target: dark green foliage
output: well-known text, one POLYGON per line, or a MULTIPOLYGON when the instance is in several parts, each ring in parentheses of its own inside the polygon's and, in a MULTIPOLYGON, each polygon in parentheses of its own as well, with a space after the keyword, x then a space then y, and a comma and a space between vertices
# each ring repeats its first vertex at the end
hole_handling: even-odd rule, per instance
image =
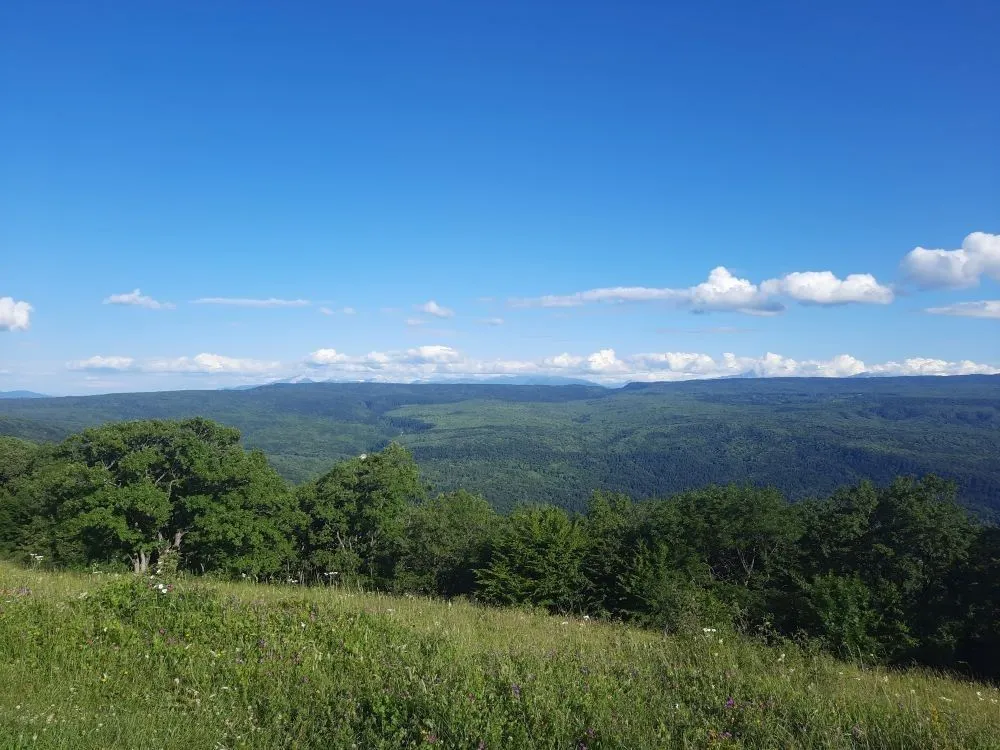
POLYGON ((394 586, 400 590, 448 596, 473 594, 476 585, 475 571, 486 566, 500 521, 496 513, 482 497, 459 490, 443 494, 410 507, 405 514, 402 546, 394 586))
POLYGON ((301 508, 309 517, 305 540, 305 563, 310 575, 335 577, 343 581, 363 581, 370 585, 386 586, 393 572, 396 558, 402 545, 406 505, 422 498, 426 491, 419 478, 419 471, 411 455, 405 448, 393 443, 378 453, 366 454, 339 464, 320 478, 299 488, 298 494, 301 508))
POLYGON ((582 594, 586 587, 583 567, 586 550, 586 537, 583 523, 563 510, 550 506, 521 506, 508 517, 499 534, 489 565, 478 573, 479 592, 486 601, 503 604, 529 604, 560 612, 578 611, 584 603, 582 594))
POLYGON ((136 572, 145 572, 166 556, 180 556, 183 566, 191 570, 218 570, 268 575, 278 573, 294 560, 295 529, 302 523, 291 492, 258 452, 247 453, 239 444, 239 432, 202 419, 174 422, 154 420, 111 424, 73 436, 35 461, 31 471, 14 480, 0 508, 12 525, 4 540, 7 549, 43 556, 58 564, 83 565, 129 561, 136 572))
POLYGON ((659 629, 714 633, 732 629, 768 638, 806 637, 845 657, 896 664, 920 663, 1000 677, 1000 533, 957 504, 955 484, 937 477, 899 477, 885 484, 864 481, 838 490, 828 497, 790 505, 778 490, 745 484, 713 485, 647 501, 608 491, 591 493, 584 515, 552 505, 520 505, 508 516, 498 515, 484 498, 458 489, 426 499, 427 489, 411 451, 397 443, 335 464, 321 478, 289 488, 260 451, 245 451, 237 431, 202 418, 114 423, 86 430, 53 447, 0 439, 0 553, 34 564, 132 566, 137 573, 172 570, 283 578, 452 597, 462 595, 490 603, 539 607, 555 612, 623 619, 659 629))
POLYGON ((986 516, 1000 507, 1000 376, 966 376, 945 378, 751 379, 632 385, 616 390, 582 386, 339 384, 274 385, 243 391, 196 391, 0 401, 0 432, 39 441, 60 439, 73 432, 111 420, 204 416, 240 428, 247 446, 263 450, 280 473, 295 483, 317 477, 337 461, 380 449, 394 440, 410 448, 426 476, 440 491, 463 489, 483 495, 496 509, 508 510, 528 497, 582 512, 593 488, 605 488, 640 498, 663 496, 712 484, 745 483, 775 487, 792 500, 823 496, 866 479, 884 485, 898 475, 934 473, 957 482, 960 502, 986 516))

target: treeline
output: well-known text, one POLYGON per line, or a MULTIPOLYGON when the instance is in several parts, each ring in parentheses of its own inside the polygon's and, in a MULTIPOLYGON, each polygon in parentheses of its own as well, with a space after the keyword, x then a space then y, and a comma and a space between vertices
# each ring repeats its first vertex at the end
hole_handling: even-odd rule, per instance
POLYGON ((596 492, 579 515, 548 505, 521 505, 508 515, 497 514, 483 498, 460 490, 432 496, 408 450, 396 445, 337 464, 320 479, 293 487, 284 482, 260 452, 241 448, 238 431, 203 419, 114 423, 81 432, 56 445, 41 446, 0 437, 0 554, 35 564, 67 567, 128 566, 139 574, 190 572, 354 586, 444 596, 468 596, 487 603, 544 607, 551 611, 620 619, 655 628, 737 630, 759 637, 804 637, 844 656, 894 663, 918 663, 953 668, 983 676, 1000 676, 1000 528, 973 520, 955 501, 954 486, 937 478, 898 478, 886 487, 865 483, 837 491, 831 497, 790 504, 775 490, 744 486, 713 486, 660 500, 634 501, 623 494, 596 492))

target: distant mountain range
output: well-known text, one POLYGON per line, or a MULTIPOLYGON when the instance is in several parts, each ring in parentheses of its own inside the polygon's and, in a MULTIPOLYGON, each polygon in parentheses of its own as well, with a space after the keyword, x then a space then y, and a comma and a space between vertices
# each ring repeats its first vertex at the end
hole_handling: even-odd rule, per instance
MULTIPOLYGON (((584 379, 555 376, 535 375, 513 376, 495 376, 483 378, 457 378, 439 377, 417 380, 409 384, 424 385, 428 384, 441 385, 453 384, 458 385, 512 385, 553 386, 578 385, 601 387, 598 383, 584 379)), ((275 385, 333 383, 353 382, 358 383, 382 383, 383 381, 371 379, 348 381, 334 379, 316 380, 303 375, 262 384, 251 384, 222 388, 218 390, 242 391, 275 385)))
POLYGON ((279 383, 235 390, 129 393, 57 398, 7 398, 0 400, 0 434, 49 442, 109 420, 203 416, 240 428, 246 446, 262 449, 285 478, 296 482, 323 474, 335 461, 378 450, 393 439, 412 449, 426 480, 441 492, 459 487, 481 493, 498 508, 508 509, 521 502, 545 501, 580 510, 594 488, 625 492, 637 497, 656 497, 712 483, 751 483, 776 487, 792 499, 822 496, 863 479, 887 482, 897 475, 935 473, 958 482, 961 500, 971 509, 1000 516, 1000 393, 1000 376, 825 378, 740 378, 630 384, 622 388, 607 388, 544 378, 545 385, 526 384, 538 376, 513 376, 496 382, 403 384, 379 383, 279 383))
POLYGON ((19 399, 42 398, 47 398, 47 395, 24 390, 14 390, 12 391, 0 391, 0 399, 19 399))
POLYGON ((513 376, 496 376, 485 378, 467 378, 451 379, 442 377, 417 381, 421 383, 440 384, 462 384, 513 385, 531 385, 535 386, 544 385, 558 386, 565 385, 581 385, 602 387, 597 383, 584 379, 568 377, 537 375, 513 376))

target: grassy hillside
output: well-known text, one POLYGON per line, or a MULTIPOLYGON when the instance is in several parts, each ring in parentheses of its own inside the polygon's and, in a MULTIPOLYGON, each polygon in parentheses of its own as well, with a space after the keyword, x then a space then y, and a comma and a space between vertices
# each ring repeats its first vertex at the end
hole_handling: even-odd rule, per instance
POLYGON ((539 500, 577 509, 593 488, 616 489, 641 497, 665 494, 715 482, 745 481, 775 485, 792 499, 826 494, 839 486, 866 478, 884 483, 897 474, 937 473, 957 480, 963 502, 983 510, 1000 506, 1000 376, 971 376, 946 378, 726 380, 628 386, 620 391, 584 386, 325 384, 278 385, 243 391, 195 391, 0 402, 0 433, 41 440, 55 439, 87 426, 126 418, 204 416, 241 428, 247 445, 263 449, 286 478, 297 481, 317 475, 336 460, 377 449, 395 438, 410 447, 430 480, 442 490, 459 486, 482 493, 501 509, 523 500, 539 500))
POLYGON ((329 589, 184 581, 169 583, 136 578, 31 572, 0 565, 0 748, 388 748, 434 746, 450 748, 994 748, 1000 746, 1000 691, 919 671, 897 673, 848 665, 792 647, 765 648, 710 629, 715 623, 690 623, 687 632, 666 636, 616 625, 412 598, 394 598, 329 589))

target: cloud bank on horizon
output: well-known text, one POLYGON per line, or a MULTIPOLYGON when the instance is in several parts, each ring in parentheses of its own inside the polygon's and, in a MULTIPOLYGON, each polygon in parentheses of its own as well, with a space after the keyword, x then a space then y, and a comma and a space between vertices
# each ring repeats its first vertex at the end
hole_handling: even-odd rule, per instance
POLYGON ((823 377, 1000 374, 1000 368, 967 360, 953 361, 922 357, 871 364, 845 353, 826 360, 799 360, 770 352, 758 357, 739 356, 728 352, 718 356, 694 352, 654 352, 620 356, 610 347, 583 356, 566 353, 535 359, 480 359, 469 357, 453 347, 437 344, 355 355, 328 348, 316 350, 297 362, 287 363, 228 357, 214 354, 140 360, 126 356, 96 356, 67 364, 71 370, 95 373, 121 373, 223 375, 247 377, 271 376, 271 380, 305 376, 336 381, 410 382, 435 378, 443 380, 511 375, 544 375, 583 378, 607 385, 619 385, 629 382, 673 381, 730 377, 823 377))

